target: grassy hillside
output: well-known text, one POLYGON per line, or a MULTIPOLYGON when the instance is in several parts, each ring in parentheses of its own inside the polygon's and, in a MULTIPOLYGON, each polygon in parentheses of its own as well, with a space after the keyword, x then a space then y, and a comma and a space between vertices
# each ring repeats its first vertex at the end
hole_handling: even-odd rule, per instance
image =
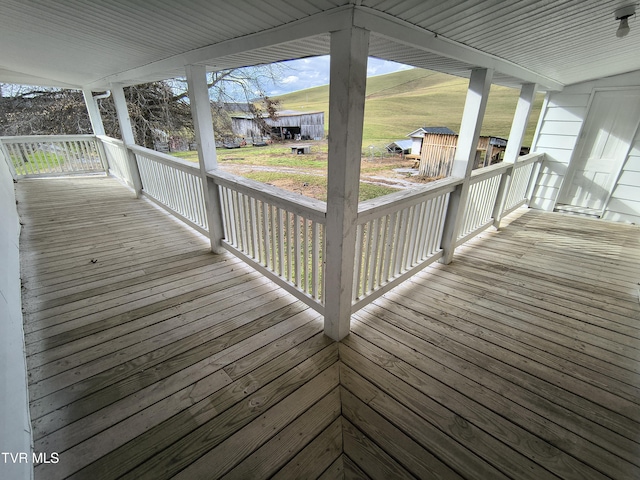
MULTIPOLYGON (((468 80, 422 69, 412 69, 391 74, 372 77, 368 78, 367 85, 363 147, 371 145, 381 146, 392 141, 406 138, 406 134, 422 126, 446 126, 457 132, 459 128, 465 99, 468 80)), ((491 89, 482 134, 507 137, 517 102, 519 90, 493 85, 491 89)), ((278 97, 281 101, 281 108, 303 111, 325 111, 325 132, 328 128, 328 85, 296 92, 278 97)), ((539 93, 523 145, 530 145, 542 103, 543 95, 539 93)))

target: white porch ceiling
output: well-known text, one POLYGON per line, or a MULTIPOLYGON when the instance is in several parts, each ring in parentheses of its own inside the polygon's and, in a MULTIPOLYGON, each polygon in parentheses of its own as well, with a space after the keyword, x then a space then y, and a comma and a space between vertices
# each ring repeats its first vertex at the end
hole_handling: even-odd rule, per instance
POLYGON ((635 2, 620 0, 357 0, 248 0, 232 2, 225 0, 56 0, 0 0, 0 82, 79 87, 106 88, 113 83, 131 84, 184 75, 184 65, 191 63, 205 64, 211 69, 243 66, 329 53, 329 32, 351 22, 372 30, 370 55, 466 77, 472 67, 489 66, 495 68, 494 82, 514 86, 524 81, 540 83, 543 89, 559 89, 565 85, 640 69, 640 21, 631 17, 631 33, 621 40, 615 36, 617 24, 613 16, 615 9, 635 2))

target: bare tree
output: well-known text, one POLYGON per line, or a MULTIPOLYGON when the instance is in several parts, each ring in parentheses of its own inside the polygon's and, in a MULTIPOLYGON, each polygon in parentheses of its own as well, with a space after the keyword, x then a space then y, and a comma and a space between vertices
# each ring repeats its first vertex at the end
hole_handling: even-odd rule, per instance
MULTIPOLYGON (((207 73, 207 81, 212 108, 214 123, 214 129, 219 138, 226 138, 233 137, 231 118, 231 114, 241 112, 248 113, 252 115, 262 131, 266 135, 270 134, 270 128, 266 123, 265 118, 277 119, 278 101, 271 98, 266 94, 266 86, 278 83, 285 71, 290 68, 282 64, 270 64, 258 66, 223 70, 207 73)), ((175 79, 174 88, 182 91, 184 96, 188 96, 185 79, 175 79)))
MULTIPOLYGON (((153 148, 158 140, 163 140, 167 137, 176 136, 193 137, 193 125, 188 102, 181 94, 175 92, 169 81, 159 81, 151 83, 136 85, 125 88, 125 96, 132 127, 137 144, 153 148)), ((98 102, 106 133, 111 136, 119 137, 119 131, 115 106, 111 96, 98 102)))
MULTIPOLYGON (((44 134, 51 135, 92 133, 92 131, 82 92, 75 90, 48 88, 23 88, 12 96, 0 98, 0 135, 25 135, 44 134)), ((183 128, 190 129, 191 121, 188 102, 176 100, 170 87, 163 81, 126 88, 125 94, 137 144, 153 148, 156 131, 172 132, 183 128)), ((106 133, 119 139, 119 128, 113 100, 109 98, 100 101, 100 108, 106 133)))
POLYGON ((23 89, 15 91, 13 96, 5 96, 0 99, 0 134, 5 135, 17 135, 50 134, 57 135, 71 133, 91 133, 91 128, 87 112, 83 102, 81 93, 73 90, 47 89, 23 89))
MULTIPOLYGON (((91 133, 91 127, 81 91, 52 88, 36 88, 14 87, 9 97, 7 93, 10 89, 5 86, 0 97, 0 135, 67 134, 91 133)), ((189 142, 193 135, 193 127, 189 105, 188 93, 185 79, 176 79, 126 87, 125 94, 136 142, 153 149, 157 139, 175 136, 185 137, 189 142)), ((219 71, 207 74, 215 130, 219 137, 232 136, 229 105, 246 105, 246 109, 260 122, 264 123, 264 132, 268 131, 264 117, 276 118, 277 102, 265 95, 265 84, 277 82, 284 67, 277 65, 263 66, 219 71)), ((111 97, 98 101, 107 136, 120 137, 115 106, 111 97)))

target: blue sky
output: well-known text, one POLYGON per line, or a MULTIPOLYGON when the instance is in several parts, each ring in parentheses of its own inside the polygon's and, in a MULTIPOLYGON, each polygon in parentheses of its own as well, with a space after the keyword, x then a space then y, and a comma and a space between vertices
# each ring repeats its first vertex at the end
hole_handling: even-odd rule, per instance
MULTIPOLYGON (((268 88, 267 94, 273 96, 314 87, 329 84, 329 56, 321 56, 283 62, 284 68, 282 74, 282 79, 278 84, 268 88)), ((373 58, 369 58, 367 70, 368 76, 381 75, 411 68, 411 67, 393 62, 373 58)))

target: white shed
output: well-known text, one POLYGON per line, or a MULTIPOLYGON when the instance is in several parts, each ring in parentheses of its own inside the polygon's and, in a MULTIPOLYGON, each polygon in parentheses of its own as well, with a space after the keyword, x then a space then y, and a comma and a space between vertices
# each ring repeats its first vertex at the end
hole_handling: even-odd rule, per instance
POLYGON ((413 155, 420 155, 423 142, 426 134, 443 135, 457 135, 457 133, 447 127, 439 126, 437 127, 421 127, 414 131, 410 132, 407 136, 411 138, 412 144, 410 153, 413 155))

